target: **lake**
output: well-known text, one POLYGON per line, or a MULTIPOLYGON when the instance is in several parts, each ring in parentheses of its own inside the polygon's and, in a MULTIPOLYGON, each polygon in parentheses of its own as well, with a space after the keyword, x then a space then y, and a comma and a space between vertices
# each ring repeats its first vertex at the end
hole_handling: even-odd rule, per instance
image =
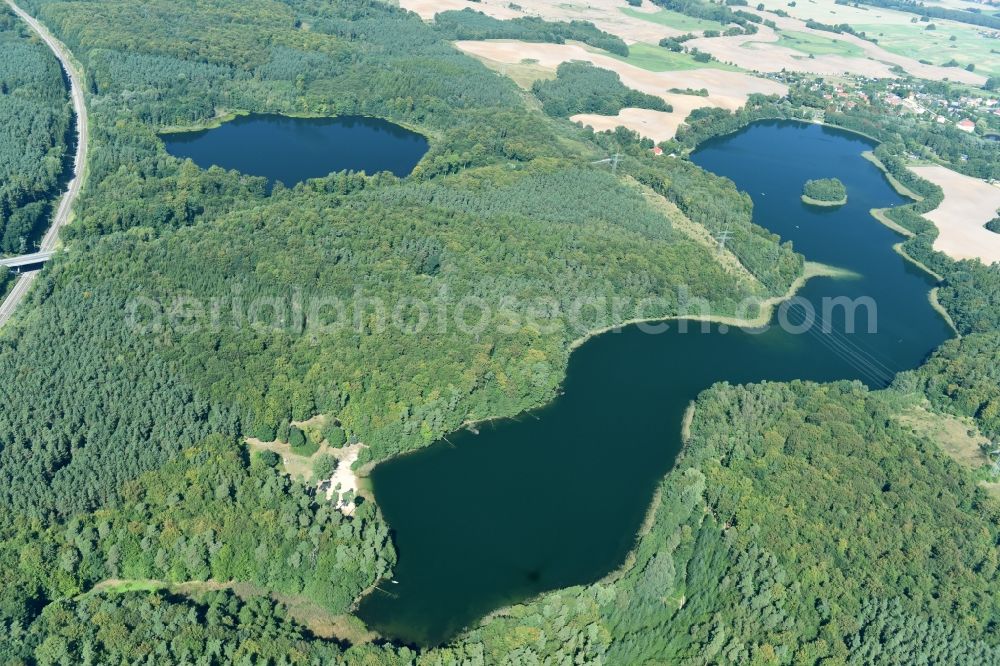
POLYGON ((562 394, 549 405, 513 418, 481 425, 479 435, 462 429, 424 450, 379 464, 370 475, 374 495, 393 531, 399 558, 392 583, 384 583, 360 603, 359 616, 384 636, 421 646, 441 643, 496 608, 526 600, 544 591, 598 580, 621 564, 631 548, 655 490, 681 450, 681 418, 692 399, 715 382, 860 379, 873 388, 887 385, 894 373, 917 365, 952 332, 927 299, 934 281, 891 249, 902 238, 870 217, 868 209, 907 203, 861 154, 875 145, 860 136, 819 126, 788 122, 760 122, 734 134, 706 142, 691 158, 703 168, 730 178, 754 199, 754 222, 781 235, 807 258, 860 273, 855 279, 816 278, 799 293, 819 310, 823 297, 871 297, 877 305, 877 332, 845 336, 842 308, 833 318, 833 333, 790 334, 775 326, 760 334, 714 325, 704 334, 699 323, 683 334, 675 324, 665 334, 651 335, 634 326, 592 338, 571 355, 562 394), (848 189, 848 204, 836 209, 811 208, 799 200, 805 180, 837 176, 848 189))
POLYGON ((208 168, 214 165, 252 175, 266 177, 270 186, 279 181, 290 187, 311 178, 316 178, 344 170, 363 171, 370 175, 387 170, 400 177, 408 175, 427 151, 429 142, 422 135, 381 119, 365 117, 303 118, 259 114, 240 116, 213 129, 160 135, 168 152, 176 157, 192 159, 199 167, 208 168))

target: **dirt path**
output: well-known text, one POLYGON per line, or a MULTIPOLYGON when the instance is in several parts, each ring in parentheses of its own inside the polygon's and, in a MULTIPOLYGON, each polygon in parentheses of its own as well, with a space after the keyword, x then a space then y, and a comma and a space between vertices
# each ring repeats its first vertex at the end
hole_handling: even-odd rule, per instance
MULTIPOLYGON (((365 445, 361 443, 340 447, 332 447, 324 440, 311 455, 300 455, 294 452, 288 443, 276 441, 272 442, 263 442, 258 439, 249 437, 244 439, 251 450, 258 451, 268 450, 280 455, 285 473, 307 484, 317 486, 328 501, 332 502, 343 514, 349 516, 353 515, 355 508, 353 501, 344 501, 344 495, 349 492, 352 498, 363 493, 360 474, 352 468, 365 445), (329 479, 316 478, 313 469, 317 459, 328 454, 338 460, 337 468, 329 479)), ((292 424, 304 428, 308 422, 297 422, 292 424)))
MULTIPOLYGON (((70 94, 76 118, 77 134, 77 152, 74 159, 74 173, 66 191, 61 198, 51 225, 41 240, 39 251, 49 251, 55 249, 58 242, 59 231, 70 221, 73 206, 81 191, 89 144, 88 119, 82 84, 83 76, 74 63, 70 53, 63 44, 52 36, 44 26, 14 3, 13 0, 6 0, 9 6, 39 37, 52 51, 61 64, 70 82, 70 94)), ((0 306, 0 326, 4 325, 27 294, 31 285, 36 277, 35 273, 21 275, 11 291, 0 306)))

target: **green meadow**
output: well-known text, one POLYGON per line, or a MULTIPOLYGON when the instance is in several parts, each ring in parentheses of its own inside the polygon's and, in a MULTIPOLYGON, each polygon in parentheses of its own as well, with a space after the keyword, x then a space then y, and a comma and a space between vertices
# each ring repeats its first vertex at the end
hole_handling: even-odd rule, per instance
POLYGON ((622 12, 629 16, 684 31, 724 30, 724 26, 716 21, 694 18, 666 9, 653 13, 642 12, 629 7, 621 8, 622 12))
POLYGON ((640 68, 656 72, 689 70, 711 68, 732 71, 741 71, 739 67, 713 60, 705 63, 697 62, 690 54, 673 52, 663 47, 642 43, 636 43, 629 46, 629 56, 623 57, 612 54, 607 55, 640 68))
POLYGON ((962 67, 974 63, 977 72, 986 75, 1000 75, 1000 39, 987 37, 985 29, 962 25, 946 21, 931 21, 935 26, 935 30, 926 30, 927 23, 898 25, 894 24, 884 25, 871 24, 854 26, 857 30, 864 31, 870 36, 877 38, 878 44, 888 51, 939 65, 955 59, 962 67))
POLYGON ((850 43, 807 33, 792 31, 781 31, 776 45, 800 51, 809 55, 839 55, 849 57, 865 57, 864 51, 859 47, 850 43))

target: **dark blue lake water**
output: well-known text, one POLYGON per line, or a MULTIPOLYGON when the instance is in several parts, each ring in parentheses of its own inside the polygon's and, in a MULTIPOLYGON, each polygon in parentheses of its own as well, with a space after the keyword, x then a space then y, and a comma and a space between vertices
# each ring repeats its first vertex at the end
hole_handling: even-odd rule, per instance
POLYGON ((215 165, 227 169, 234 169, 246 174, 267 177, 271 185, 278 181, 290 187, 300 182, 344 170, 363 171, 370 175, 382 171, 389 171, 401 177, 410 173, 428 149, 428 142, 422 135, 381 119, 364 117, 298 118, 275 115, 251 115, 239 117, 214 129, 162 135, 167 151, 177 157, 191 159, 203 169, 215 165))

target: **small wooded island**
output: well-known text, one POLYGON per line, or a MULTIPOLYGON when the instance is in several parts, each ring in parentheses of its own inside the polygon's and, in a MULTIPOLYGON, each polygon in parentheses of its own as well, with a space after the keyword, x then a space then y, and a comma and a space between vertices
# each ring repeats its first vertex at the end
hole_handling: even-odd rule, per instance
POLYGON ((804 203, 817 206, 840 206, 847 203, 847 194, 846 189, 842 182, 836 178, 806 180, 801 198, 804 203))

